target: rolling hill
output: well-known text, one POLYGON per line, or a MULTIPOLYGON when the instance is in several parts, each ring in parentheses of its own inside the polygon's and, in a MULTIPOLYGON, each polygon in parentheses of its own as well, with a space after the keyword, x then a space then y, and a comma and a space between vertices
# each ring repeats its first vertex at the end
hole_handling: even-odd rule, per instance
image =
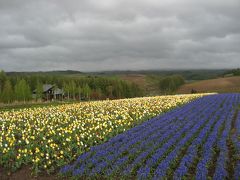
POLYGON ((221 93, 230 92, 240 92, 240 77, 238 76, 234 76, 236 77, 229 77, 221 78, 206 80, 198 81, 186 84, 180 87, 177 93, 185 94, 186 93, 191 93, 192 88, 198 92, 217 92, 221 93))

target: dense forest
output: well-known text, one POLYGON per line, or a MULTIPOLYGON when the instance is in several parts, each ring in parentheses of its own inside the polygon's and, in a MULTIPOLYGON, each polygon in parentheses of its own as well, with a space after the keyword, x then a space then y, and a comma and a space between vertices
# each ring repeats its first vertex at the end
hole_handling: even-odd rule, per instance
POLYGON ((140 96, 144 96, 142 90, 135 84, 121 80, 117 78, 111 77, 89 76, 78 76, 74 77, 61 75, 51 74, 43 75, 45 74, 10 74, 12 75, 6 74, 3 70, 0 73, 0 102, 6 103, 19 102, 23 102, 37 100, 42 100, 43 86, 45 84, 54 84, 56 88, 61 88, 64 92, 64 100, 100 100, 108 98, 110 99, 127 98, 140 96), (32 92, 35 91, 36 95, 33 100, 32 92))

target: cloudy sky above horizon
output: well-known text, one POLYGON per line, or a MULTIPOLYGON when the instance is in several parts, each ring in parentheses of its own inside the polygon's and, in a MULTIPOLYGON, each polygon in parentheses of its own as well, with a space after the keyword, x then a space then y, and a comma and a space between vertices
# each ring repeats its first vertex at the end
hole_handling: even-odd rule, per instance
POLYGON ((196 69, 205 68, 233 68, 240 67, 240 0, 234 0, 140 0, 43 0, 39 1, 33 0, 0 0, 0 69, 7 71, 28 71, 51 70, 65 70, 69 69, 83 71, 157 69, 185 69, 192 68, 196 69))

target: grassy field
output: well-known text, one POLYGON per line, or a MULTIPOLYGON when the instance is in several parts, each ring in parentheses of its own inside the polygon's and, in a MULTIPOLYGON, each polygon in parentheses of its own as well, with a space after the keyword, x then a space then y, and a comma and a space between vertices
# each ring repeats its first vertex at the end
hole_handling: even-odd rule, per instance
POLYGON ((191 93, 192 88, 193 89, 200 93, 205 92, 217 92, 221 93, 230 92, 240 92, 240 77, 228 77, 224 78, 220 78, 207 80, 198 81, 191 83, 186 84, 181 87, 180 88, 177 92, 182 94, 191 93))

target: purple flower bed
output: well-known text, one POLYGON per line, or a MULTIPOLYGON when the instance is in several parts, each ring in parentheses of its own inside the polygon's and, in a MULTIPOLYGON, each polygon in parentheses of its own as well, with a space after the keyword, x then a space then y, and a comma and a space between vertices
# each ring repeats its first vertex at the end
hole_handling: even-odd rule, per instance
POLYGON ((240 101, 240 94, 220 94, 218 95, 212 95, 203 97, 181 107, 173 110, 163 115, 154 118, 146 122, 112 138, 106 143, 93 147, 87 152, 78 157, 78 159, 70 165, 63 167, 60 172, 63 176, 74 176, 82 178, 112 178, 116 177, 146 179, 186 179, 190 177, 197 179, 208 179, 210 175, 214 179, 227 179, 231 178, 240 179, 240 163, 239 159, 240 153, 240 113, 239 109, 240 101), (232 142, 234 146, 234 152, 231 156, 238 157, 234 162, 229 163, 231 151, 229 150, 228 141, 232 142), (229 173, 228 164, 235 164, 234 170, 234 174, 229 173))

